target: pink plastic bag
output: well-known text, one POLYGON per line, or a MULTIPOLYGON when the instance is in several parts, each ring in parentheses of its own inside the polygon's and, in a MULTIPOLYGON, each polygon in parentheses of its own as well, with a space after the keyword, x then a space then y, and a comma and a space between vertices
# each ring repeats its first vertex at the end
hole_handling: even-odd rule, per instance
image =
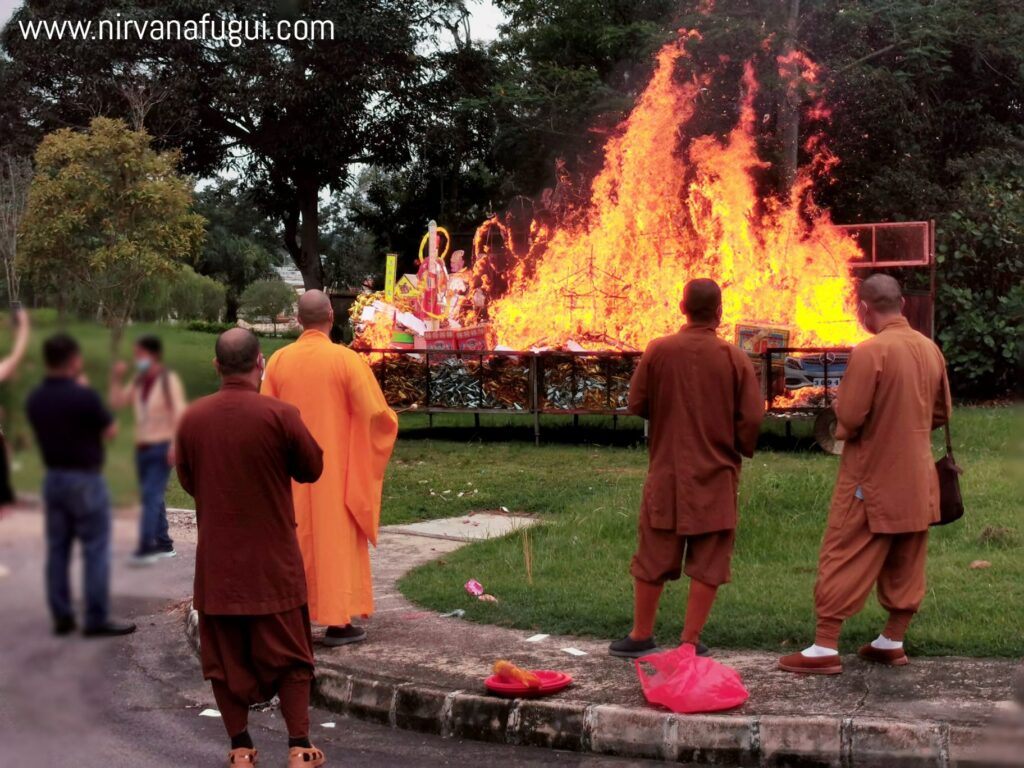
POLYGON ((635 661, 636 668, 645 696, 650 703, 663 706, 676 713, 698 713, 728 710, 741 705, 750 697, 737 671, 710 658, 696 656, 695 646, 685 644, 675 649, 642 657, 635 661), (648 673, 644 666, 653 668, 653 673, 648 673))

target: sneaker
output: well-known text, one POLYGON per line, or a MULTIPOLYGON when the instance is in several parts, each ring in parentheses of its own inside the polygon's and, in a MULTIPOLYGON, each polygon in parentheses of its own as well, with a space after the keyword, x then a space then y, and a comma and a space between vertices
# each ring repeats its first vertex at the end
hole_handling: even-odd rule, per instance
POLYGON ((803 674, 835 675, 842 673, 842 663, 839 655, 816 657, 808 657, 798 652, 781 658, 779 662, 779 669, 792 673, 803 674))
POLYGON ((323 644, 328 647, 338 647, 350 644, 364 642, 367 638, 367 634, 365 629, 349 624, 344 627, 340 627, 332 626, 328 627, 323 640, 323 644))
POLYGON ((152 551, 147 552, 137 551, 128 559, 128 564, 133 567, 147 567, 153 565, 159 560, 161 556, 158 552, 152 551))
POLYGON ((112 621, 108 621, 103 624, 95 627, 87 627, 83 632, 84 637, 111 637, 127 635, 136 632, 136 625, 132 623, 125 623, 112 621))
POLYGON ((612 642, 609 647, 609 654, 616 657, 625 658, 639 658, 650 653, 655 652, 658 648, 657 644, 653 637, 641 641, 635 640, 628 636, 620 640, 612 642))
POLYGON ((171 548, 166 549, 162 549, 158 551, 154 554, 157 559, 169 559, 177 557, 177 553, 172 546, 171 548))
POLYGON ((55 619, 53 631, 56 636, 65 636, 74 632, 77 628, 77 623, 74 617, 69 616, 55 619))

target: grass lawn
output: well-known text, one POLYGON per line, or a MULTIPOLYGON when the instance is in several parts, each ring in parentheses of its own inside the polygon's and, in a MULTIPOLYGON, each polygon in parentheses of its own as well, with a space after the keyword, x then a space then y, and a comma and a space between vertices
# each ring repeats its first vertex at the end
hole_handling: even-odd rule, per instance
MULTIPOLYGON (((414 571, 401 582, 401 590, 416 602, 437 610, 466 609, 468 619, 548 633, 570 633, 615 638, 627 632, 631 619, 631 583, 627 568, 635 545, 635 527, 647 454, 639 448, 449 442, 401 439, 385 488, 385 516, 391 520, 438 517, 501 507, 540 515, 546 523, 532 532, 533 585, 527 583, 521 535, 475 544, 414 571), (469 577, 479 579, 501 602, 493 606, 467 598, 461 587, 469 577)), ((1020 462, 1021 413, 1007 408, 960 408, 953 424, 958 461, 966 468, 963 485, 968 511, 963 522, 933 531, 930 548, 928 596, 907 643, 913 654, 1024 656, 1024 561, 1020 462), (989 569, 970 569, 976 559, 991 562, 989 569)), ((783 650, 809 643, 813 635, 812 594, 818 550, 839 459, 809 450, 785 450, 769 436, 762 441, 776 448, 761 451, 745 466, 741 491, 741 517, 732 584, 723 587, 705 634, 706 643, 719 647, 783 650)), ((668 642, 681 631, 686 580, 667 588, 659 617, 658 636, 668 642)), ((871 597, 866 610, 845 625, 844 647, 875 637, 884 621, 884 613, 871 597)))
MULTIPOLYGON (((624 419, 614 433, 606 419, 589 419, 591 445, 579 445, 567 419, 545 419, 544 446, 534 448, 529 418, 483 417, 487 429, 475 436, 469 417, 438 417, 435 431, 427 433, 424 415, 403 415, 402 434, 388 472, 382 517, 384 525, 502 508, 539 515, 545 524, 531 533, 535 583, 527 584, 521 536, 473 545, 412 573, 402 583, 403 592, 419 603, 442 611, 462 606, 470 619, 535 630, 618 637, 628 630, 631 614, 631 586, 628 570, 646 461, 637 420, 624 419), (468 578, 477 578, 502 601, 493 606, 468 599, 461 587, 468 578)), ((910 635, 910 649, 918 654, 1024 655, 1024 540, 1020 464, 1022 413, 1008 408, 960 408, 955 415, 954 432, 968 510, 965 521, 933 532, 929 565, 929 595, 910 635), (970 570, 973 560, 989 560, 991 569, 970 570)), ((812 593, 817 553, 838 460, 810 449, 807 425, 797 427, 798 440, 784 440, 777 422, 762 437, 762 451, 745 467, 741 495, 741 518, 732 584, 723 588, 704 638, 718 647, 781 649, 809 641, 813 631, 812 593)), ((13 481, 19 492, 37 491, 43 473, 23 412, 24 398, 42 377, 41 340, 58 328, 53 313, 35 312, 32 347, 16 379, 0 387, 6 433, 16 448, 13 481)), ((211 363, 214 336, 166 326, 137 325, 128 336, 156 330, 165 340, 167 362, 181 375, 191 399, 213 391, 218 384, 211 363)), ((118 506, 137 503, 131 443, 131 413, 121 413, 122 433, 109 449, 106 473, 118 506)), ((90 379, 105 395, 109 362, 109 336, 102 327, 77 321, 66 328, 83 343, 90 379)), ((680 632, 686 582, 668 587, 659 621, 659 634, 666 641, 680 632)), ((847 624, 846 645, 874 636, 883 620, 882 610, 871 600, 867 611, 847 624)), ((173 478, 167 501, 173 506, 193 505, 173 478)), ((0 319, 0 348, 8 346, 11 334, 0 319)), ((286 341, 263 339, 268 354, 286 341)))
MULTIPOLYGON (((14 448, 12 481, 17 492, 38 492, 43 472, 40 457, 34 447, 30 427, 24 414, 24 403, 28 394, 38 383, 44 374, 41 352, 42 340, 58 330, 65 330, 75 336, 82 346, 89 379, 106 400, 110 364, 109 331, 93 323, 73 321, 60 329, 54 312, 45 310, 33 311, 33 332, 30 348, 14 380, 0 385, 0 402, 5 413, 3 423, 5 432, 14 448)), ((168 325, 136 324, 128 330, 123 347, 125 359, 130 356, 132 339, 144 333, 156 332, 164 339, 166 362, 180 374, 190 399, 212 392, 217 388, 217 377, 211 363, 215 338, 213 334, 194 332, 168 325)), ((128 409, 119 413, 120 433, 108 449, 106 474, 116 506, 129 506, 138 502, 132 445, 132 414, 128 409)), ((172 479, 167 502, 172 506, 191 506, 191 500, 172 479)), ((11 341, 8 316, 4 315, 0 324, 0 348, 5 355, 11 341)), ((282 339, 261 339, 266 355, 288 342, 282 339)))

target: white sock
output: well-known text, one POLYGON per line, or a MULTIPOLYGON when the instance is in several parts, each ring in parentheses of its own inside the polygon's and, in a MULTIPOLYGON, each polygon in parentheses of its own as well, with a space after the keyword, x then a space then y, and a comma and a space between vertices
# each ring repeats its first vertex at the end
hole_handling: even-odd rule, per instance
POLYGON ((903 642, 891 640, 880 634, 878 638, 871 642, 871 646, 877 649, 884 650, 894 650, 903 648, 903 642))
POLYGON ((839 655, 837 650, 824 647, 815 644, 800 652, 803 656, 811 658, 834 656, 839 655))

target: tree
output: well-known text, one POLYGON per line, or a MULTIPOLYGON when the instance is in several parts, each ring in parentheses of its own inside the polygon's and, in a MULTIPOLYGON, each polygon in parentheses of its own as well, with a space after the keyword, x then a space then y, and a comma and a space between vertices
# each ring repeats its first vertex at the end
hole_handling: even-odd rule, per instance
POLYGON ((30 190, 28 206, 23 228, 23 260, 38 288, 60 294, 68 283, 80 287, 112 331, 111 344, 116 357, 123 333, 145 281, 153 276, 174 274, 178 261, 192 258, 203 242, 203 218, 192 212, 192 182, 177 173, 178 154, 152 150, 148 134, 130 130, 122 121, 96 117, 87 131, 60 130, 46 136, 34 156, 37 171, 30 190))
POLYGON ((236 168, 250 183, 261 210, 279 219, 285 248, 301 272, 307 289, 323 286, 318 199, 323 188, 341 189, 354 163, 397 166, 409 158, 409 145, 420 123, 424 57, 418 52, 437 16, 462 3, 455 0, 361 0, 357 2, 254 0, 182 0, 160 9, 160 17, 198 24, 205 14, 212 21, 256 24, 262 18, 276 31, 279 22, 303 23, 308 33, 314 21, 327 39, 244 39, 234 46, 230 40, 122 40, 112 41, 32 39, 19 33, 27 21, 84 19, 94 24, 119 16, 154 20, 150 3, 125 1, 114 8, 98 0, 57 0, 20 8, 4 31, 3 45, 33 97, 33 111, 39 121, 79 124, 97 109, 119 115, 133 112, 124 91, 126 82, 163 95, 145 115, 147 128, 165 144, 181 147, 187 170, 204 174, 226 167, 236 168))
POLYGON ((263 320, 271 323, 273 327, 273 334, 277 334, 277 318, 281 315, 291 311, 296 300, 296 294, 293 288, 280 280, 260 280, 249 285, 243 293, 241 299, 241 307, 247 318, 251 321, 263 320))
POLYGON ((210 322, 220 321, 225 305, 226 286, 209 277, 197 274, 189 265, 181 265, 171 276, 162 275, 149 278, 144 284, 134 314, 134 318, 155 321, 170 319, 181 321, 203 320, 210 322))
POLYGON ((259 212, 250 194, 243 189, 237 180, 221 179, 197 192, 196 209, 207 220, 207 233, 204 245, 192 266, 199 273, 215 279, 225 287, 225 319, 230 322, 236 322, 241 294, 251 282, 276 276, 273 267, 279 265, 280 240, 269 218, 259 212))
POLYGON ((3 264, 8 297, 13 303, 19 299, 19 291, 20 279, 17 262, 17 247, 19 230, 26 211, 28 192, 32 178, 32 166, 29 158, 2 151, 0 155, 0 260, 3 264))

